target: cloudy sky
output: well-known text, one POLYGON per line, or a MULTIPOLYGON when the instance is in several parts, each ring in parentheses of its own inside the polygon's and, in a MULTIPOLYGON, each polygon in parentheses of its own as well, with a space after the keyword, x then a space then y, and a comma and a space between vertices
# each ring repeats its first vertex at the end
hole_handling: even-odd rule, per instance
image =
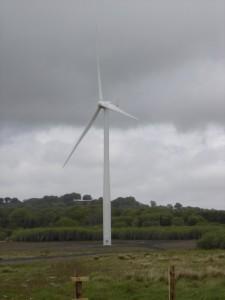
POLYGON ((102 196, 103 133, 101 115, 82 143, 66 168, 62 169, 62 164, 82 130, 92 116, 98 100, 96 66, 96 39, 98 44, 105 100, 112 101, 139 118, 138 123, 115 113, 111 113, 111 167, 112 197, 134 195, 138 201, 146 203, 153 199, 160 204, 180 202, 185 205, 225 209, 225 0, 113 0, 38 0, 0 0, 0 197, 13 196, 24 199, 46 195, 59 195, 71 192, 89 193, 96 197, 102 196))

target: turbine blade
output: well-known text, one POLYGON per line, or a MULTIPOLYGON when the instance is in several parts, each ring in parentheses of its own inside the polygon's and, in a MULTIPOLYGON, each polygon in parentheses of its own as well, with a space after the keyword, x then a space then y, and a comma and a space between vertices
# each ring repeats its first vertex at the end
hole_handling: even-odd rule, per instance
POLYGON ((77 142, 73 148, 69 155, 65 161, 63 165, 64 168, 68 162, 78 146, 84 137, 85 136, 92 125, 97 117, 97 116, 99 113, 101 108, 99 107, 98 107, 92 118, 83 132, 79 138, 77 142))
POLYGON ((103 102, 103 104, 101 106, 113 111, 120 113, 124 115, 133 119, 138 120, 137 118, 130 114, 122 110, 117 106, 112 103, 108 102, 103 102))
POLYGON ((102 84, 101 76, 100 63, 99 55, 97 53, 97 69, 98 85, 98 96, 100 101, 103 101, 103 97, 102 84))

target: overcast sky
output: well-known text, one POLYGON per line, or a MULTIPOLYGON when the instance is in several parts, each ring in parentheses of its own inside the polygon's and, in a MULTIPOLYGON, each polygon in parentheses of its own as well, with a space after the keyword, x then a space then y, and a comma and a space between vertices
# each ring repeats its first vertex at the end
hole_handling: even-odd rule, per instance
POLYGON ((113 0, 38 0, 0 0, 0 197, 13 196, 24 199, 46 195, 59 195, 71 192, 89 193, 96 197, 102 196, 103 136, 101 115, 65 169, 61 169, 63 162, 96 108, 97 101, 96 50, 96 39, 98 44, 105 100, 114 102, 138 118, 138 123, 115 113, 111 114, 111 138, 110 142, 111 162, 112 197, 134 195, 138 201, 146 203, 153 199, 160 204, 180 202, 185 205, 225 209, 225 0, 113 0))

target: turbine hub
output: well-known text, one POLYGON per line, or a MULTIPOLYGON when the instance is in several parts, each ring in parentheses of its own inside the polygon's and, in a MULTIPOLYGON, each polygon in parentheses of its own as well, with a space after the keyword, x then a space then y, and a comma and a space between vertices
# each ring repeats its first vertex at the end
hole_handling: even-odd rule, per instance
POLYGON ((107 108, 107 104, 111 103, 108 101, 99 101, 98 104, 99 107, 104 109, 107 108))

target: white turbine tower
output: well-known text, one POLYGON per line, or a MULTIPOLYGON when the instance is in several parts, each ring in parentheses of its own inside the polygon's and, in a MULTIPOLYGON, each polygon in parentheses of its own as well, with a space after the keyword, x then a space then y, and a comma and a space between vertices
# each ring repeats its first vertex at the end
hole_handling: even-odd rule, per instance
POLYGON ((68 162, 78 146, 91 127, 98 115, 102 109, 104 113, 104 164, 103 187, 103 246, 111 246, 111 204, 110 181, 110 170, 109 147, 109 114, 110 110, 120 113, 124 115, 133 119, 137 119, 133 116, 120 109, 119 107, 108 101, 104 101, 103 97, 101 76, 99 63, 99 59, 97 56, 97 65, 98 87, 98 92, 99 100, 97 104, 97 109, 92 118, 83 132, 79 138, 65 162, 63 168, 68 162))

